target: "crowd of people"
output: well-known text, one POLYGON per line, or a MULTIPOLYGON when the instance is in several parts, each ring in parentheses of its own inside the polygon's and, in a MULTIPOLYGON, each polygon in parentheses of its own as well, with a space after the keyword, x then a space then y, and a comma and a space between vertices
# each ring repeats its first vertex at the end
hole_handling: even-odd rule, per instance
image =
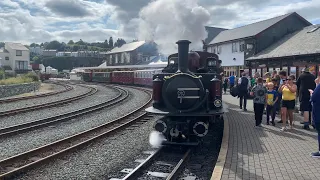
POLYGON ((225 94, 229 85, 231 90, 236 89, 238 98, 240 99, 239 105, 242 110, 247 111, 247 100, 250 95, 253 99, 253 106, 255 117, 255 123, 256 127, 261 127, 264 111, 266 111, 266 124, 275 126, 275 118, 277 113, 282 118, 277 122, 282 124, 280 131, 287 131, 287 123, 290 129, 294 129, 294 117, 293 113, 296 108, 296 101, 298 101, 300 105, 300 111, 303 115, 304 121, 299 123, 303 124, 303 129, 310 130, 310 124, 318 131, 319 152, 312 153, 312 157, 320 157, 320 78, 320 72, 317 77, 310 73, 308 68, 305 68, 295 83, 295 75, 290 75, 288 76, 286 71, 273 71, 272 74, 268 72, 261 77, 259 73, 255 73, 254 77, 247 77, 246 73, 242 73, 241 77, 237 79, 234 75, 224 79, 223 84, 225 94))

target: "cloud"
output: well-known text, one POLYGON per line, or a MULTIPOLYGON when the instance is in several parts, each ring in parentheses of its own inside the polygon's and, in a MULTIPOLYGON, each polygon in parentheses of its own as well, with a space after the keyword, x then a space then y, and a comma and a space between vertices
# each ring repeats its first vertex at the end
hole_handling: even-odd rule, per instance
POLYGON ((91 15, 91 13, 83 6, 85 5, 81 3, 76 1, 77 0, 51 0, 46 3, 46 7, 47 7, 55 13, 65 17, 67 16, 74 17, 82 17, 91 15))
POLYGON ((285 0, 281 1, 273 0, 190 0, 183 1, 179 0, 79 0, 0 0, 0 41, 7 41, 22 42, 28 44, 32 42, 44 42, 53 40, 57 40, 66 42, 71 39, 77 40, 82 39, 85 41, 103 41, 111 36, 115 39, 119 37, 129 41, 135 38, 144 39, 152 39, 161 44, 169 43, 172 46, 166 50, 173 48, 176 40, 180 38, 187 38, 196 43, 206 35, 201 25, 206 25, 227 28, 232 28, 274 17, 286 13, 295 11, 308 20, 312 22, 320 22, 319 0, 285 0))

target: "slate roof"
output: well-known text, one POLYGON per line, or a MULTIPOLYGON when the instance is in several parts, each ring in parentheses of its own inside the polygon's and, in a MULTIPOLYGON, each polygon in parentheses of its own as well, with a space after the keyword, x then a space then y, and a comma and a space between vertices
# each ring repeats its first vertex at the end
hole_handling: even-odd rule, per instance
POLYGON ((135 42, 129 43, 123 45, 120 47, 116 47, 111 50, 112 51, 105 53, 107 54, 111 54, 123 52, 129 52, 134 50, 138 48, 146 43, 145 41, 139 41, 135 42))
POLYGON ((6 43, 11 49, 15 50, 19 50, 28 51, 29 49, 25 47, 25 46, 20 43, 16 43, 6 42, 6 43))
POLYGON ((275 24, 280 21, 291 15, 295 14, 299 16, 297 13, 293 12, 294 13, 290 13, 265 20, 250 24, 240 27, 228 30, 223 31, 216 36, 210 43, 210 44, 214 44, 228 41, 245 38, 247 37, 251 37, 256 35, 275 24))
POLYGON ((297 31, 284 37, 272 45, 261 52, 247 59, 248 60, 262 59, 280 57, 290 56, 297 55, 304 55, 309 54, 320 53, 320 24, 316 25, 314 25, 308 26, 303 29, 299 31, 297 31), (311 31, 310 33, 311 30, 316 30, 312 32, 311 31))
POLYGON ((205 43, 208 44, 221 32, 229 29, 221 28, 213 27, 205 26, 206 31, 208 32, 208 36, 205 40, 205 43))

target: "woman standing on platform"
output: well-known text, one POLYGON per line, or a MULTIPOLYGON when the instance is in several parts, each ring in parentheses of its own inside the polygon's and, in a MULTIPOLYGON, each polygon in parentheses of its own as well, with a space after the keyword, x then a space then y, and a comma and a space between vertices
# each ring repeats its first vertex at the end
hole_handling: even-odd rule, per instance
POLYGON ((320 106, 320 71, 316 80, 315 79, 316 87, 314 91, 310 90, 312 89, 309 90, 311 97, 311 101, 313 105, 312 107, 312 111, 313 123, 318 133, 318 143, 319 147, 318 152, 311 153, 311 156, 316 158, 320 158, 320 110, 319 112, 320 106))
POLYGON ((286 82, 286 83, 281 86, 280 91, 282 94, 282 104, 281 111, 282 117, 281 115, 283 125, 281 129, 281 131, 285 131, 286 129, 286 119, 287 115, 288 115, 290 123, 290 129, 294 128, 293 127, 293 112, 295 108, 295 104, 297 87, 293 82, 296 76, 290 75, 286 82))

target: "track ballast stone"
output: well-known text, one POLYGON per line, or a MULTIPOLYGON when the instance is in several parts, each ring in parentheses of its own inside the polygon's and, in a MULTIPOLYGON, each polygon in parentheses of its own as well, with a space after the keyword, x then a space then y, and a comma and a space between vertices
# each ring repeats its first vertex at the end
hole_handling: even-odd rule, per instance
POLYGON ((71 85, 75 88, 72 90, 54 95, 42 97, 35 98, 23 100, 16 101, 8 103, 5 103, 1 104, 0 109, 0 111, 5 111, 32 106, 57 101, 72 97, 82 94, 88 91, 88 88, 83 87, 75 85, 71 85))
POLYGON ((89 129, 100 125, 115 119, 123 115, 132 111, 138 107, 142 105, 147 101, 149 97, 146 93, 139 90, 134 89, 130 88, 125 88, 128 89, 131 95, 128 99, 117 105, 97 111, 81 117, 47 127, 16 135, 9 138, 0 138, 0 160, 4 159, 9 157, 44 145, 84 131, 89 129))
MULTIPOLYGON (((70 112, 79 109, 103 102, 112 98, 116 96, 118 92, 112 88, 107 87, 97 86, 98 92, 93 95, 74 101, 61 105, 54 107, 39 109, 35 111, 31 111, 15 115, 14 116, 2 117, 0 123, 0 128, 3 128, 13 126, 18 124, 30 122, 48 117, 55 116, 59 114, 70 112)), ((77 94, 73 96, 81 94, 79 93, 73 92, 77 94)), ((80 91, 83 93, 86 91, 80 91)), ((87 87, 86 90, 88 90, 87 87)))

